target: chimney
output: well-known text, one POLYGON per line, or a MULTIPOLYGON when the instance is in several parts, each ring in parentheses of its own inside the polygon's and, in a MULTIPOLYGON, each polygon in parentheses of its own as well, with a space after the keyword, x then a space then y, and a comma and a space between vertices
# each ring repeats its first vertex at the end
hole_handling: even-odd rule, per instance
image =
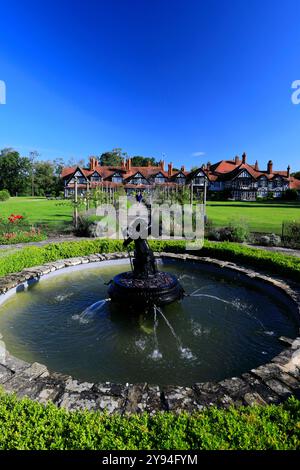
POLYGON ((267 172, 268 174, 272 174, 273 172, 273 163, 270 159, 267 166, 267 172))
POLYGON ((240 164, 240 160, 239 156, 235 156, 235 165, 239 165, 240 164))
POLYGON ((126 168, 129 173, 131 170, 131 158, 128 158, 126 161, 126 168))
POLYGON ((95 170, 95 169, 97 165, 97 159, 94 157, 90 157, 90 170, 95 170))
POLYGON ((245 164, 246 162, 247 157, 245 151, 242 155, 242 163, 245 164))
POLYGON ((160 163, 160 167, 164 172, 164 168, 165 164, 164 160, 161 160, 160 163))
POLYGON ((148 167, 152 166, 151 165, 151 161, 149 159, 147 163, 148 167))
POLYGON ((184 172, 185 172, 185 167, 183 164, 181 167, 181 171, 184 172))
POLYGON ((290 165, 288 165, 287 170, 287 176, 289 179, 290 175, 290 169, 291 169, 290 165))
POLYGON ((171 161, 168 165, 168 177, 170 178, 172 175, 172 163, 171 161))
POLYGON ((211 163, 209 162, 208 161, 206 166, 207 170, 210 170, 211 163))
POLYGON ((259 171, 259 168, 258 161, 256 160, 254 168, 256 171, 259 171))

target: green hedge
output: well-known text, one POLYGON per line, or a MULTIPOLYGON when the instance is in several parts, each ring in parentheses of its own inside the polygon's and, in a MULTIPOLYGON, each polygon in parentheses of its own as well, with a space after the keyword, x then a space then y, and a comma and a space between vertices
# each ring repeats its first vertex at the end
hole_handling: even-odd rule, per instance
POLYGON ((0 393, 0 450, 17 449, 27 450, 68 449, 124 450, 135 449, 175 450, 196 449, 218 450, 225 449, 249 449, 253 450, 270 449, 300 449, 300 402, 293 398, 280 405, 270 405, 263 407, 244 407, 237 409, 221 410, 213 407, 191 415, 184 413, 177 415, 170 413, 159 413, 153 416, 146 414, 127 417, 117 415, 109 416, 105 413, 81 411, 69 412, 50 403, 44 406, 27 399, 20 400, 13 396, 0 393))
MULTIPOLYGON (((12 253, 0 252, 0 276, 19 271, 25 268, 43 264, 52 261, 65 258, 88 255, 95 253, 101 253, 119 251, 123 251, 122 241, 116 240, 95 240, 55 243, 40 247, 30 246, 12 253)), ((235 261, 254 267, 265 269, 271 273, 280 274, 300 282, 300 258, 279 253, 247 247, 242 245, 228 242, 224 242, 218 243, 206 241, 203 248, 198 251, 192 251, 191 253, 197 255, 213 257, 224 260, 235 261)), ((185 241, 153 241, 149 243, 155 251, 160 251, 185 253, 185 241)))

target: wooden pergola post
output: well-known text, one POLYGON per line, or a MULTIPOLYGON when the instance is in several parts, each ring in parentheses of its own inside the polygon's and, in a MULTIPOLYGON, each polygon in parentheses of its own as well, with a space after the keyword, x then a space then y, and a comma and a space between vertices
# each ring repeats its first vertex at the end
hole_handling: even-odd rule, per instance
POLYGON ((74 217, 75 227, 77 230, 78 226, 78 209, 77 205, 78 201, 78 181, 76 176, 74 179, 74 217))

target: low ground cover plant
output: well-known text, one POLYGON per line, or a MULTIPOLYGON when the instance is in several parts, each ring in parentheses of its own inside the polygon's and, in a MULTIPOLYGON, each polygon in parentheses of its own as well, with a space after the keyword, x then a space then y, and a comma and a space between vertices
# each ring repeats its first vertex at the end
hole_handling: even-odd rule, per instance
POLYGON ((109 416, 105 413, 82 411, 69 412, 50 403, 45 406, 26 399, 19 400, 14 396, 0 393, 0 449, 39 450, 57 449, 66 450, 78 449, 93 450, 127 450, 131 449, 180 450, 214 450, 233 449, 246 450, 277 449, 294 450, 300 448, 300 402, 293 397, 281 405, 270 405, 262 407, 243 407, 226 409, 208 408, 202 412, 173 414, 169 412, 152 415, 146 414, 127 416, 109 416))
MULTIPOLYGON (((95 239, 81 241, 71 242, 53 243, 42 246, 44 247, 29 246, 13 253, 7 252, 0 257, 0 276, 19 271, 25 268, 43 264, 60 259, 89 255, 95 253, 104 253, 125 251, 121 240, 95 239)), ((191 251, 191 254, 202 256, 214 257, 219 259, 241 263, 256 268, 267 270, 272 273, 282 275, 299 282, 300 280, 300 258, 294 256, 290 256, 280 253, 257 249, 241 245, 237 243, 223 242, 218 243, 209 241, 205 241, 203 249, 191 251)), ((153 250, 159 252, 163 251, 167 252, 186 253, 186 246, 185 241, 156 240, 150 241, 150 245, 153 250)))

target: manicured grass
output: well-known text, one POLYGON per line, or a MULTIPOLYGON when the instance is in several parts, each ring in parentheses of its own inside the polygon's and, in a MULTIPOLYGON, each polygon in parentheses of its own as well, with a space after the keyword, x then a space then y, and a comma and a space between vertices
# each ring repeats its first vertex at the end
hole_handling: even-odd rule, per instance
POLYGON ((276 202, 272 201, 268 202, 251 202, 229 201, 220 202, 216 201, 207 201, 207 216, 213 223, 213 225, 219 227, 224 226, 231 220, 245 219, 248 223, 251 231, 258 232, 271 232, 281 234, 282 221, 300 220, 300 202, 276 202))
MULTIPOLYGON (((244 219, 248 221, 251 231, 260 232, 272 232, 280 234, 281 230, 282 221, 300 220, 300 202, 275 202, 271 201, 267 203, 253 202, 225 201, 226 202, 208 201, 207 206, 207 212, 208 218, 212 221, 215 226, 225 226, 231 220, 244 219)), ((0 202, 0 216, 8 217, 11 213, 25 215, 31 223, 49 226, 49 230, 62 230, 67 227, 71 227, 72 215, 72 207, 65 201, 48 200, 44 198, 14 197, 4 202, 0 202)))
POLYGON ((11 197, 8 201, 0 202, 0 217, 7 217, 13 213, 25 216, 28 221, 36 225, 42 225, 50 230, 64 230, 66 227, 71 226, 72 218, 72 209, 71 205, 64 201, 56 200, 48 200, 45 198, 17 197, 11 197))
POLYGON ((300 448, 300 402, 293 398, 281 405, 271 405, 263 407, 244 407, 226 410, 212 408, 190 415, 183 413, 177 415, 170 413, 159 413, 153 416, 146 414, 129 416, 109 416, 105 413, 81 411, 70 412, 57 408, 52 404, 44 406, 26 399, 20 400, 13 396, 5 395, 0 392, 0 450, 74 450, 221 450, 296 450, 300 448))

